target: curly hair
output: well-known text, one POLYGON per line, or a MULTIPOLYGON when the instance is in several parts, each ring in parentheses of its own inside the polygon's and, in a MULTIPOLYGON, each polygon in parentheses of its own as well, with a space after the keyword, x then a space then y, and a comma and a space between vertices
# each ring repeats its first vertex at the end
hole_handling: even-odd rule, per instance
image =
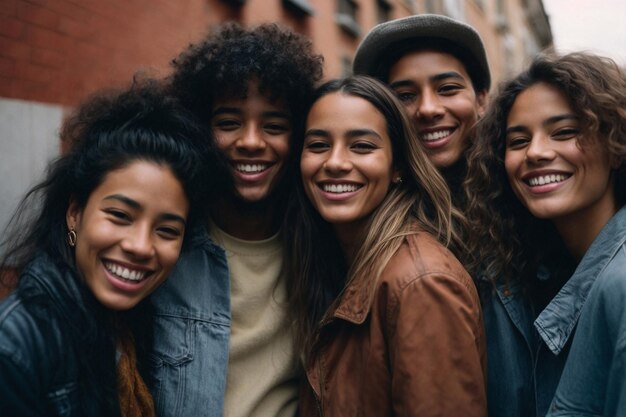
POLYGON ((131 88, 124 91, 109 91, 97 93, 81 105, 63 124, 60 135, 69 151, 49 164, 46 179, 31 189, 22 200, 0 242, 0 279, 5 279, 4 272, 13 267, 19 271, 41 250, 73 270, 73 252, 64 241, 67 231, 65 218, 71 197, 81 208, 85 207, 92 192, 102 183, 109 172, 122 168, 137 160, 149 161, 169 167, 183 187, 190 207, 187 223, 190 231, 194 224, 202 222, 213 192, 229 180, 228 172, 219 158, 208 129, 189 111, 167 92, 159 81, 136 79, 131 88))
POLYGON ((300 115, 311 91, 322 76, 323 57, 313 53, 312 44, 307 38, 277 24, 263 24, 251 29, 246 29, 236 23, 228 23, 216 28, 208 34, 202 42, 192 44, 177 58, 172 61, 174 72, 171 77, 171 84, 174 91, 190 109, 205 119, 209 117, 214 99, 221 97, 243 97, 247 94, 248 82, 254 79, 258 81, 260 91, 273 99, 282 99, 294 115, 300 115))
POLYGON ((505 142, 508 115, 519 94, 537 83, 547 83, 562 92, 581 121, 582 131, 578 139, 581 144, 591 143, 605 147, 616 167, 613 171, 615 196, 619 208, 626 203, 626 74, 613 60, 588 53, 579 52, 561 56, 541 55, 534 59, 529 69, 501 86, 487 113, 479 125, 477 138, 468 152, 468 171, 464 186, 468 201, 467 212, 469 227, 469 252, 472 256, 468 266, 473 273, 485 276, 493 282, 517 279, 523 283, 535 273, 540 256, 564 246, 551 222, 535 218, 518 200, 510 187, 504 166, 505 142))

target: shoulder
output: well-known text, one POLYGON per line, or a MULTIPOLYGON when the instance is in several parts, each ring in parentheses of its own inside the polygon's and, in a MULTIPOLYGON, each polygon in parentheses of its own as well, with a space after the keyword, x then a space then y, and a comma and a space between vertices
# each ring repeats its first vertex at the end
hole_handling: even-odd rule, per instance
POLYGON ((61 336, 59 320, 48 311, 40 306, 32 305, 22 299, 16 294, 12 294, 0 304, 0 362, 18 368, 24 373, 39 374, 43 369, 35 369, 38 365, 50 368, 61 359, 60 354, 64 344, 61 336))
POLYGON ((431 235, 425 232, 419 232, 406 237, 403 243, 392 257, 383 271, 380 282, 386 282, 395 287, 404 288, 422 280, 434 280, 444 285, 461 286, 475 293, 475 286, 470 276, 454 255, 431 235))

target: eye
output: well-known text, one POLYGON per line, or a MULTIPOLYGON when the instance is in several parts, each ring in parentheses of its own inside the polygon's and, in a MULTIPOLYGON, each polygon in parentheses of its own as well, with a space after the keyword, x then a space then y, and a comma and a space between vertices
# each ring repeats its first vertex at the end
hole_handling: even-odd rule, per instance
POLYGON ((512 137, 507 139, 507 148, 514 150, 523 148, 529 141, 529 137, 519 136, 515 136, 517 137, 512 137))
POLYGON ((268 133, 272 135, 278 135, 283 134, 290 131, 290 126, 286 124, 278 123, 268 123, 264 125, 264 130, 268 133))
POLYGON ((417 96, 418 95, 413 92, 407 91, 395 91, 395 93, 398 98, 401 102, 411 102, 415 101, 415 100, 417 96))
POLYGON ((124 211, 117 209, 113 209, 109 208, 111 209, 104 209, 105 213, 107 213, 109 217, 114 223, 121 224, 126 224, 131 223, 132 219, 130 215, 124 211))
POLYGON ((352 150, 358 153, 368 153, 376 149, 378 149, 378 146, 370 142, 364 141, 358 141, 360 142, 355 142, 351 147, 352 150))
POLYGON ((175 240, 180 238, 183 234, 183 230, 173 226, 161 226, 157 228, 157 234, 161 237, 167 240, 175 240))
POLYGON ((445 84, 440 86, 438 90, 440 94, 445 95, 452 95, 454 94, 460 90, 464 89, 464 86, 457 84, 445 84))
POLYGON ((305 143, 304 149, 313 152, 317 153, 322 152, 330 148, 329 144, 321 140, 314 140, 309 142, 305 143))
POLYGON ((556 140, 568 140, 576 137, 580 134, 580 130, 578 128, 572 127, 565 127, 567 128, 562 128, 553 133, 553 138, 556 140))
POLYGON ((237 120, 233 119, 221 119, 213 122, 213 127, 220 130, 227 131, 231 131, 236 129, 240 127, 241 123, 237 120))

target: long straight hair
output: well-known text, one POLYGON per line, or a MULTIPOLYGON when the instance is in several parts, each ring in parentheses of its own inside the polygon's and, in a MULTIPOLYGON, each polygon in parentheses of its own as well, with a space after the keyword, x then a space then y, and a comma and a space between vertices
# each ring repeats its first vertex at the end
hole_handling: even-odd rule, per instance
MULTIPOLYGON (((355 277, 367 276, 373 281, 377 281, 387 263, 403 242, 406 236, 421 231, 429 233, 445 246, 463 247, 453 224, 465 224, 462 215, 452 206, 450 193, 445 181, 431 162, 419 143, 414 128, 394 94, 378 81, 367 76, 355 76, 344 79, 330 81, 317 89, 309 108, 319 99, 329 94, 337 93, 364 99, 373 105, 385 119, 387 131, 392 145, 393 166, 401 172, 402 182, 391 185, 386 197, 370 216, 362 234, 355 237, 358 249, 352 264, 348 265, 332 226, 322 218, 306 197, 300 176, 294 181, 295 197, 289 209, 284 228, 287 252, 286 261, 293 278, 291 285, 291 307, 294 314, 296 334, 296 347, 308 359, 319 324, 327 314, 332 314, 331 305, 340 300, 340 294, 355 277)), ((298 153, 302 153, 303 141, 296 143, 298 153)))

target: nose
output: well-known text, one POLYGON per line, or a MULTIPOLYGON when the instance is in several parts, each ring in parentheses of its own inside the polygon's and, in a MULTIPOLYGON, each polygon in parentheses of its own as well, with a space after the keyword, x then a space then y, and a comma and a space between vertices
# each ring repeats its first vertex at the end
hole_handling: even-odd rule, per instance
POLYGON ((439 118, 445 114, 445 110, 436 92, 427 90, 422 92, 419 99, 417 104, 415 116, 419 119, 430 120, 435 120, 439 118))
POLYGON ((351 170, 352 165, 347 153, 347 149, 342 146, 334 146, 328 156, 328 159, 324 163, 324 167, 328 172, 333 173, 339 173, 351 170))
POLYGON ((155 249, 152 230, 148 225, 138 225, 135 227, 129 228, 128 233, 122 241, 121 246, 122 250, 126 253, 137 259, 147 259, 155 255, 155 249))
POLYGON ((238 139, 236 143, 237 149, 241 151, 253 153, 266 148, 266 143, 259 129, 253 124, 249 124, 242 130, 241 135, 238 139))
POLYGON ((529 162, 538 163, 542 161, 549 161, 555 158, 555 152, 550 143, 550 139, 544 135, 540 134, 535 134, 531 139, 530 143, 526 149, 526 153, 525 157, 529 162))

